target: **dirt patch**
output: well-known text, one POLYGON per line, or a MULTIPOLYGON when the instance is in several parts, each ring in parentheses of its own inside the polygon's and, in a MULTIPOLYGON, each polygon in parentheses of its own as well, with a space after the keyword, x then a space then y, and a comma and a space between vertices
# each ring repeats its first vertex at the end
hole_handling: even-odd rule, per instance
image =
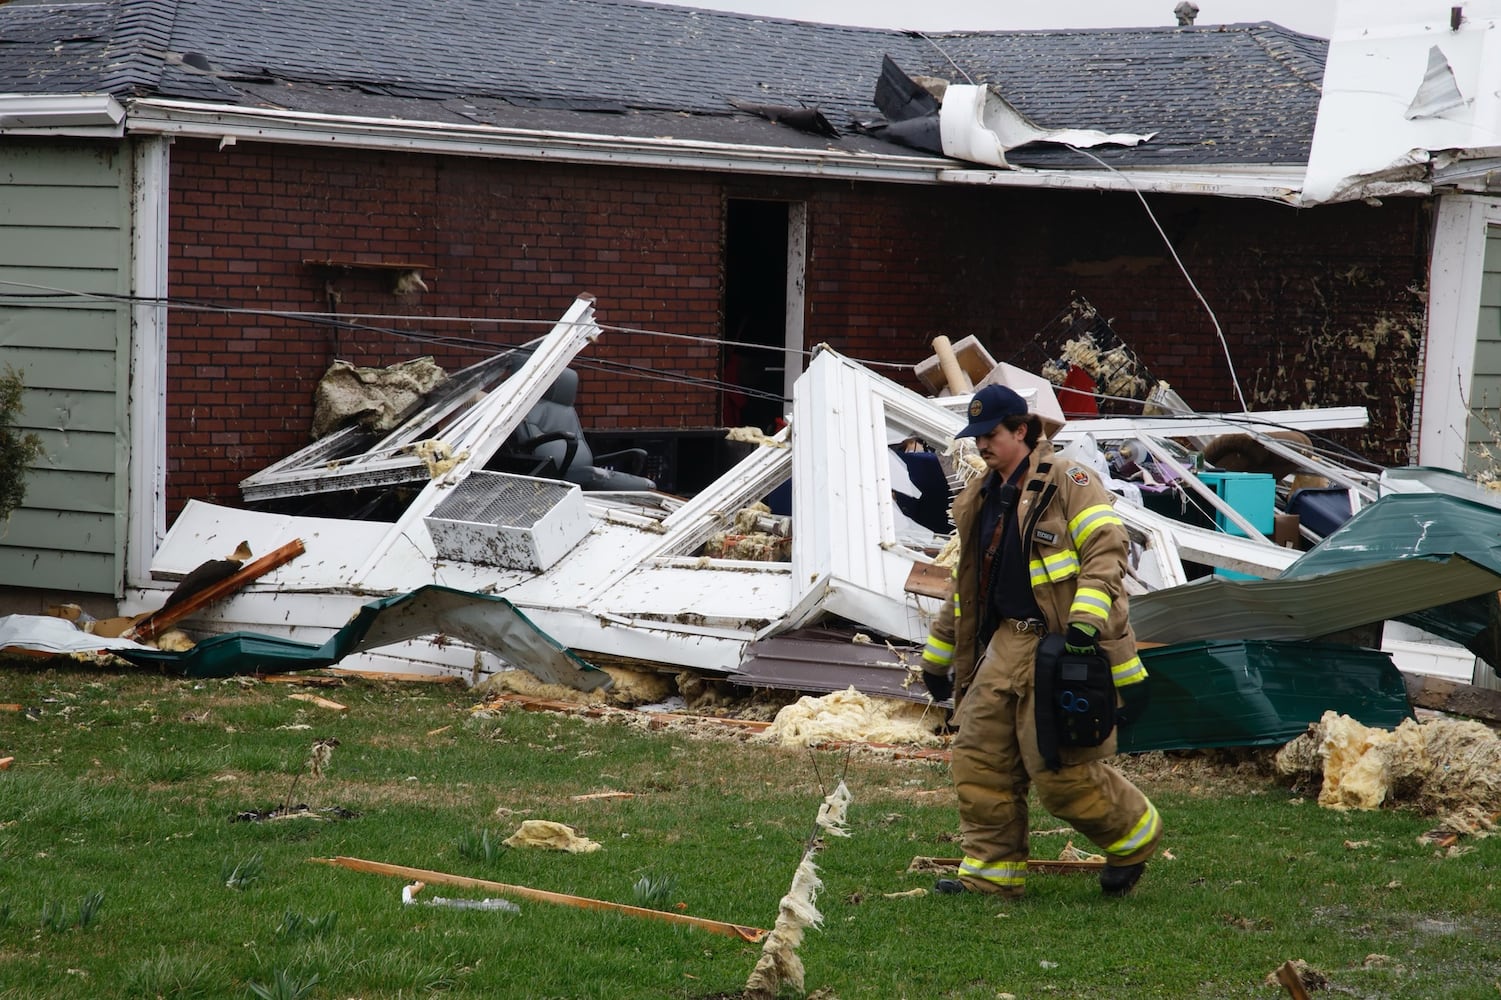
POLYGON ((1212 797, 1262 792, 1279 785, 1274 761, 1279 747, 1256 747, 1252 748, 1230 748, 1184 751, 1159 751, 1115 757, 1111 762, 1132 780, 1150 784, 1160 789, 1196 796, 1212 797))

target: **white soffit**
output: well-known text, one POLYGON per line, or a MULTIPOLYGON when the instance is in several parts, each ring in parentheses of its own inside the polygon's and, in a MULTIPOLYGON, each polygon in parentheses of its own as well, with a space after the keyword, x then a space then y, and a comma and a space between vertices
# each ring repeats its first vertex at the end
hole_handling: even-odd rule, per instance
POLYGON ((1501 97, 1494 79, 1495 67, 1501 64, 1501 0, 1481 0, 1460 5, 1432 0, 1343 0, 1339 6, 1327 59, 1320 104, 1302 200, 1309 204, 1402 194, 1430 194, 1427 164, 1440 151, 1492 148, 1501 143, 1501 97))

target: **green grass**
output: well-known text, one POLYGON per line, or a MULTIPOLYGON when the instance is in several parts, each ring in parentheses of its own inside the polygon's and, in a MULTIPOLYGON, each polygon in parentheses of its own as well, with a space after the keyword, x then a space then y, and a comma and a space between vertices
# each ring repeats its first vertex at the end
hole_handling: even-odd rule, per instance
MULTIPOLYGON (((474 695, 450 687, 353 682, 330 694, 349 709, 337 714, 287 697, 292 686, 10 666, 0 672, 0 701, 38 708, 37 718, 0 712, 0 755, 17 758, 0 776, 0 998, 313 997, 722 998, 740 993, 760 945, 654 920, 520 900, 521 914, 400 905, 401 880, 309 862, 345 855, 769 928, 810 833, 825 784, 842 772, 853 794, 848 839, 830 838, 820 855, 823 924, 800 947, 808 990, 823 998, 1217 998, 1286 996, 1265 978, 1287 959, 1304 959, 1345 996, 1455 1000, 1501 996, 1501 839, 1468 841, 1469 852, 1449 857, 1417 840, 1434 820, 1404 811, 1333 813, 1253 770, 1211 772, 1199 758, 1122 761, 1164 813, 1168 858, 1157 859, 1132 897, 1107 901, 1087 875, 1032 875, 1025 900, 1005 905, 980 897, 894 896, 932 881, 904 870, 914 855, 956 855, 954 799, 943 764, 798 751, 523 711, 473 716, 474 695), (569 823, 605 849, 581 855, 510 849, 499 844, 527 817, 569 823), (311 744, 329 736, 341 741, 320 779, 306 773, 311 744), (255 822, 237 816, 280 808, 293 784, 308 814, 255 822), (636 793, 633 799, 571 800, 605 788, 636 793)), ((1056 857, 1069 837, 1049 815, 1034 809, 1034 857, 1056 857)), ((434 884, 427 894, 476 898, 490 893, 434 884)))

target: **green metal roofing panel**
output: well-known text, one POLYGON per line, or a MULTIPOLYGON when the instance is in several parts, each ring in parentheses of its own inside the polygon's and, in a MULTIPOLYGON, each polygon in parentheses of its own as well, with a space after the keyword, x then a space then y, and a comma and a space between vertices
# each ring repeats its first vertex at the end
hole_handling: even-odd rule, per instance
POLYGON ((1327 643, 1251 641, 1191 642, 1140 651, 1148 672, 1152 700, 1140 719, 1121 729, 1117 743, 1121 752, 1285 744, 1302 733, 1327 711, 1337 711, 1373 728, 1391 729, 1412 716, 1403 678, 1388 654, 1380 651, 1327 643))
MULTIPOLYGON (((1273 580, 1204 580, 1131 598, 1131 620, 1140 640, 1172 643, 1211 639, 1315 639, 1358 626, 1389 620, 1409 621, 1445 637, 1466 643, 1475 633, 1475 612, 1462 603, 1479 599, 1492 605, 1501 586, 1501 507, 1447 493, 1419 492, 1391 494, 1365 507, 1273 580)), ((1473 483, 1456 479, 1478 497, 1473 483)))
MULTIPOLYGON (((1466 563, 1501 576, 1501 498, 1466 480, 1432 471, 1427 474, 1440 489, 1449 481, 1466 496, 1447 493, 1402 493, 1385 497, 1361 511, 1288 568, 1279 579, 1306 578, 1358 568, 1380 560, 1466 563)), ((1384 615, 1462 644, 1497 670, 1501 665, 1501 613, 1497 596, 1500 580, 1466 595, 1420 588, 1410 591, 1414 607, 1384 615)), ((1373 601, 1393 596, 1374 592, 1373 601)))
POLYGON ((354 617, 321 645, 255 633, 237 632, 211 637, 180 653, 157 650, 122 649, 115 652, 134 663, 158 667, 193 677, 225 677, 240 674, 293 672, 329 666, 355 653, 425 636, 440 634, 495 653, 508 663, 527 670, 543 680, 587 691, 609 687, 610 676, 582 659, 536 627, 521 611, 504 598, 429 585, 411 592, 366 603, 354 617))

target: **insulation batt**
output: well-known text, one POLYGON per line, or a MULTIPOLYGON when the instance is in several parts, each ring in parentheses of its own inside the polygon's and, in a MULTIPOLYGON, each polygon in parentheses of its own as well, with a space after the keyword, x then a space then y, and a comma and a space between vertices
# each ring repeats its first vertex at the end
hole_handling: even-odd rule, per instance
POLYGON ((573 828, 561 823, 543 820, 525 820, 513 835, 502 842, 508 847, 532 847, 563 851, 570 853, 592 853, 602 849, 602 845, 587 838, 579 836, 573 828))
POLYGON ((868 697, 853 687, 820 697, 805 696, 780 710, 771 725, 756 738, 789 747, 812 746, 835 741, 855 741, 926 746, 940 744, 940 739, 933 730, 944 722, 941 713, 935 714, 925 706, 900 700, 868 697))
POLYGON ((1416 805, 1422 812, 1447 814, 1459 829, 1490 828, 1489 817, 1501 810, 1501 739, 1488 727, 1474 720, 1434 719, 1421 723, 1406 719, 1395 731, 1372 730, 1339 713, 1326 712, 1317 725, 1278 751, 1276 765, 1280 773, 1291 775, 1323 775, 1319 805, 1336 809, 1372 809, 1397 799, 1416 805))

